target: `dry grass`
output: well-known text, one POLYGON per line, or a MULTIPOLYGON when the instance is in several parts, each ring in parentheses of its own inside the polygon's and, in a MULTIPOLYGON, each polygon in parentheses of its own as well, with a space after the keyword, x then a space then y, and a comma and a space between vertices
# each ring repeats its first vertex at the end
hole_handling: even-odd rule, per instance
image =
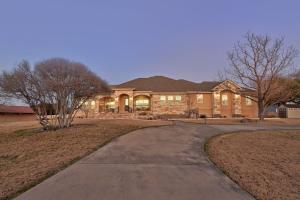
POLYGON ((240 133, 227 134, 215 137, 209 141, 207 149, 210 159, 235 181, 258 199, 271 200, 288 199, 292 200, 296 199, 300 199, 300 130, 294 130, 292 131, 267 131, 240 133))
POLYGON ((49 176, 62 169, 73 162, 95 150, 105 143, 118 136, 139 128, 151 126, 164 125, 169 125, 171 122, 163 121, 122 120, 81 119, 76 121, 75 125, 70 128, 60 130, 52 132, 41 132, 38 123, 33 121, 29 122, 9 122, 0 124, 0 199, 10 198, 27 189, 49 176))
MULTIPOLYGON (((267 118, 263 121, 259 121, 258 119, 249 119, 245 121, 247 122, 241 122, 242 119, 240 118, 209 118, 207 119, 206 120, 206 124, 211 125, 236 125, 248 123, 249 124, 257 124, 276 125, 300 125, 300 119, 290 119, 272 118, 267 118)), ((192 123, 205 124, 205 119, 200 118, 198 119, 180 119, 181 121, 188 122, 192 123)))

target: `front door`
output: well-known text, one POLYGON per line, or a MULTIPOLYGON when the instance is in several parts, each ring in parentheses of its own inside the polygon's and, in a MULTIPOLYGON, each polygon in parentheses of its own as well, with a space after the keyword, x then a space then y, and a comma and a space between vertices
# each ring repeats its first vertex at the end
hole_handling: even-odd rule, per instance
POLYGON ((119 112, 128 112, 129 110, 129 95, 123 94, 124 95, 120 95, 119 100, 119 112))

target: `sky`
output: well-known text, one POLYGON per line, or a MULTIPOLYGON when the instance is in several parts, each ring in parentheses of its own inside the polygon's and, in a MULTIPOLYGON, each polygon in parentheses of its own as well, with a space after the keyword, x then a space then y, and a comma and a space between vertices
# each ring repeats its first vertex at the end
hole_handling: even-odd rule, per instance
MULTIPOLYGON (((55 57, 61 57, 80 62, 86 65, 100 76, 111 84, 116 84, 139 77, 147 77, 155 75, 163 75, 178 79, 185 79, 197 82, 217 79, 217 72, 228 66, 227 52, 231 50, 235 42, 243 39, 243 35, 249 31, 259 34, 267 34, 274 38, 284 36, 287 44, 300 49, 300 0, 282 0, 210 0, 204 1, 196 0, 68 0, 0 0, 0 70, 9 70, 16 66, 22 59, 26 59, 32 64, 44 59, 55 57)), ((300 66, 300 59, 295 59, 295 66, 300 66)))

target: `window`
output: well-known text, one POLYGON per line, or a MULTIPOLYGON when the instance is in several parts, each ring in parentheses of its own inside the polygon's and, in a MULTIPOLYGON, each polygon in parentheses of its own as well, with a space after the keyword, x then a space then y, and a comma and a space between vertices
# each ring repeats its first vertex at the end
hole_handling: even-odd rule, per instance
POLYGON ((165 101, 166 100, 166 96, 160 96, 160 101, 165 101))
POLYGON ((94 109, 95 107, 95 101, 91 101, 91 108, 94 109))
POLYGON ((245 103, 247 106, 251 106, 252 105, 252 101, 251 97, 247 96, 246 97, 245 99, 245 103))
POLYGON ((182 97, 180 96, 175 96, 175 100, 177 101, 181 101, 182 97))
POLYGON ((127 97, 125 100, 125 106, 129 106, 129 99, 127 97))
POLYGON ((112 100, 108 100, 110 101, 105 102, 105 108, 108 110, 114 109, 115 107, 115 102, 112 100))
POLYGON ((204 94, 197 94, 197 103, 201 103, 202 104, 204 102, 203 95, 204 94))
POLYGON ((173 96, 168 96, 168 101, 172 101, 173 100, 173 96))
POLYGON ((226 95, 222 95, 222 105, 226 106, 227 104, 228 106, 228 96, 226 95))
POLYGON ((144 110, 149 108, 149 99, 137 99, 135 102, 135 106, 137 110, 144 110))

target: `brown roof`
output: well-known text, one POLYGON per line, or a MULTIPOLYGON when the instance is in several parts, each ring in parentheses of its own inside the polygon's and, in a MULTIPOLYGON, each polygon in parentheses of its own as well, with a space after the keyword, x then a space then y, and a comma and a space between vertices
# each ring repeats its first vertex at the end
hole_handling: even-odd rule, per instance
POLYGON ((207 81, 199 83, 197 83, 189 81, 182 79, 177 80, 170 78, 162 76, 151 76, 153 77, 145 78, 139 78, 123 83, 119 85, 114 85, 115 88, 135 88, 135 90, 142 91, 164 92, 177 92, 198 91, 210 91, 216 86, 222 82, 216 82, 212 81, 212 82, 207 81))
POLYGON ((199 90, 202 91, 211 91, 213 88, 222 83, 223 82, 211 81, 204 81, 198 84, 199 86, 199 90))
POLYGON ((32 114, 34 113, 32 109, 30 107, 26 106, 8 106, 0 105, 0 113, 4 113, 17 114, 32 114))

